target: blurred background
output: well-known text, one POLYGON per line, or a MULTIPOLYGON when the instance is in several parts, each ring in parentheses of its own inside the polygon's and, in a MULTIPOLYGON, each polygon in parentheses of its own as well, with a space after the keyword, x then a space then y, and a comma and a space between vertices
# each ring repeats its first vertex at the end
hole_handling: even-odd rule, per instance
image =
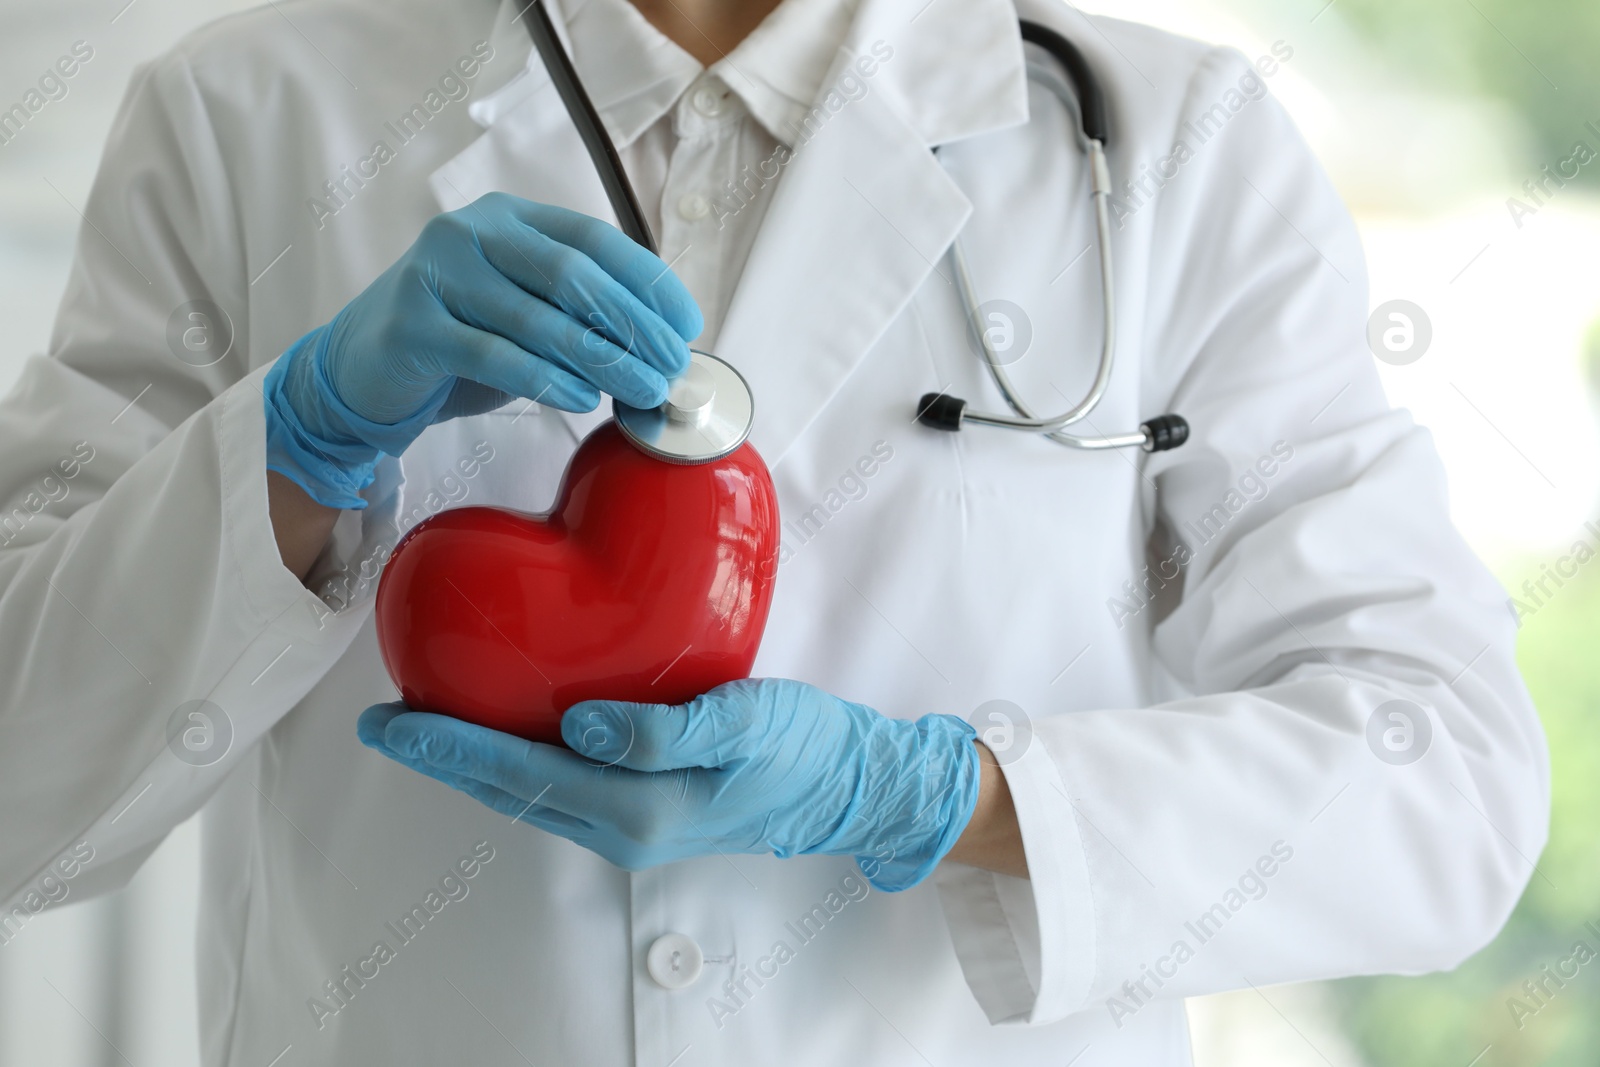
MULTIPOLYGON (((1551 741, 1554 814, 1550 844, 1510 924, 1492 945, 1451 975, 1363 979, 1205 997, 1190 1004, 1199 1067, 1495 1067, 1600 1064, 1600 963, 1584 967, 1551 997, 1535 1000, 1523 989, 1583 942, 1600 952, 1600 564, 1583 566, 1535 600, 1519 590, 1580 543, 1600 547, 1596 509, 1600 350, 1600 7, 1588 0, 1107 0, 1082 7, 1234 46, 1253 58, 1280 41, 1294 52, 1269 85, 1296 118, 1356 215, 1369 260, 1372 308, 1400 299, 1417 306, 1432 328, 1426 349, 1379 363, 1390 398, 1432 429, 1451 476, 1455 520, 1524 606, 1518 653, 1551 741)), ((76 41, 89 42, 95 57, 0 156, 0 390, 8 389, 27 354, 45 349, 99 150, 133 68, 200 23, 255 4, 255 0, 0 0, 0 100, 9 107, 76 41)), ((193 966, 198 834, 188 825, 174 833, 123 892, 43 915, 0 951, 0 1066, 196 1065, 193 966)))

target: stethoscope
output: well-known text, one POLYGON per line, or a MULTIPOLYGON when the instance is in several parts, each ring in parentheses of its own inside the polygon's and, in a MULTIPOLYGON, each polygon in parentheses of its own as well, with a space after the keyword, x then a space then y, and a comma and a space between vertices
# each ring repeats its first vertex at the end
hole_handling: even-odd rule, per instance
MULTIPOLYGON (((1108 200, 1114 191, 1105 152, 1108 129, 1104 93, 1080 51, 1063 36, 1026 19, 1020 23, 1022 39, 1044 48, 1070 77, 1071 85, 1056 72, 1031 59, 1027 63, 1028 76, 1054 93, 1069 110, 1076 110, 1091 169, 1091 196, 1095 210, 1103 308, 1104 336, 1095 378, 1085 396, 1073 408, 1053 417, 1039 417, 1019 396, 990 335, 979 320, 980 301, 958 236, 948 252, 968 322, 982 349, 983 361, 1013 414, 970 411, 965 400, 941 392, 925 394, 918 402, 916 420, 931 428, 956 432, 967 422, 1039 433, 1054 441, 1077 449, 1100 450, 1137 446, 1150 453, 1175 448, 1186 442, 1190 427, 1178 414, 1162 414, 1142 423, 1137 431, 1107 436, 1084 437, 1066 433, 1065 428, 1088 417, 1106 393, 1114 367, 1116 314, 1108 200)), ((653 253, 659 250, 617 152, 555 31, 542 0, 537 0, 524 8, 521 18, 592 161, 623 232, 653 253)), ((655 438, 656 426, 671 428, 681 406, 670 396, 662 415, 618 408, 618 422, 631 438, 630 421, 655 438)), ((725 374, 726 363, 697 353, 689 375, 725 374)))

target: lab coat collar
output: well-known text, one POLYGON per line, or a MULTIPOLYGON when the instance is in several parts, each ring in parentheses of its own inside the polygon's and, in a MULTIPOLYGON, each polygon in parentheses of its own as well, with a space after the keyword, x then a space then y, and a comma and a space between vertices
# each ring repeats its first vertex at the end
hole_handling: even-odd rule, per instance
MULTIPOLYGON (((1009 0, 863 0, 823 84, 847 87, 852 70, 866 92, 821 91, 809 128, 783 162, 777 182, 763 194, 772 197, 718 338, 717 354, 737 366, 755 392, 756 414, 751 440, 769 464, 777 464, 933 270, 950 279, 940 259, 971 212, 971 204, 938 163, 929 147, 1026 122, 1026 77, 1016 12, 1009 0)), ((533 59, 514 80, 472 106, 486 133, 434 173, 430 182, 443 208, 451 210, 495 189, 608 219, 615 218, 585 152, 543 68, 533 59)), ((526 56, 531 47, 516 17, 516 0, 503 0, 496 32, 498 50, 505 25, 524 38, 510 54, 526 56)), ((566 416, 575 433, 584 434, 606 416, 609 403, 590 416, 566 416)))
MULTIPOLYGON (((547 0, 558 36, 566 46, 614 144, 624 148, 665 115, 706 68, 647 21, 629 0, 547 0)), ((838 44, 858 11, 861 0, 783 0, 758 27, 709 70, 741 98, 751 115, 777 140, 790 147, 803 132, 807 114, 825 93, 825 78, 833 66, 838 44)), ((472 107, 472 115, 485 127, 548 81, 520 25, 517 0, 502 0, 492 42, 497 51, 522 57, 515 84, 472 107)))
MULTIPOLYGON (((1027 121, 1026 77, 1017 12, 1011 0, 850 0, 857 7, 841 50, 860 55, 881 40, 895 51, 895 59, 872 78, 872 88, 887 95, 894 108, 930 147, 1027 121)), ((510 59, 481 83, 488 93, 470 106, 472 117, 487 129, 551 84, 518 17, 528 0, 500 0, 490 39, 495 55, 510 59)), ((599 109, 617 113, 606 118, 607 129, 620 146, 630 143, 642 131, 624 119, 623 102, 649 87, 622 80, 610 83, 604 73, 595 78, 584 69, 585 84, 599 109)), ((812 8, 777 12, 740 44, 762 49, 757 58, 767 58, 765 38, 782 32, 789 22, 824 17, 812 8)), ((790 63, 767 76, 768 89, 798 102, 808 82, 804 63, 790 63)), ((561 7, 576 0, 554 0, 556 35, 572 54, 574 36, 561 7)), ((835 84, 839 57, 835 56, 826 76, 812 94, 811 104, 822 103, 835 84)), ((726 72, 724 80, 737 89, 755 82, 763 74, 742 63, 744 70, 726 72)), ((582 0, 573 21, 580 39, 593 31, 584 27, 582 0)), ((792 145, 785 131, 772 130, 777 137, 792 145)), ((552 92, 548 104, 561 109, 552 92)), ((631 18, 643 19, 629 4, 631 18)), ((698 71, 691 56, 679 54, 698 71)))
POLYGON ((616 146, 627 147, 667 112, 702 72, 701 64, 647 21, 628 0, 547 0, 565 14, 564 28, 571 42, 570 51, 582 81, 616 146))
POLYGON ((812 106, 823 96, 841 42, 858 12, 861 0, 783 0, 738 46, 709 69, 738 95, 754 118, 777 140, 791 149, 804 133, 804 122, 812 106))
MULTIPOLYGON (((675 107, 685 91, 706 71, 696 59, 647 21, 630 0, 548 0, 561 12, 575 65, 615 144, 625 148, 675 107)), ((708 70, 739 96, 753 117, 776 139, 791 147, 807 113, 819 96, 836 51, 861 0, 783 0, 758 27, 708 70)))

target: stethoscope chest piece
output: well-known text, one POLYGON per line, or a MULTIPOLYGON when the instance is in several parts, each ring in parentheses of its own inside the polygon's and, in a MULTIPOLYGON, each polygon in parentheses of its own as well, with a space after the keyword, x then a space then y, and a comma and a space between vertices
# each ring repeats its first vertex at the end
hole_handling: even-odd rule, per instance
POLYGON ((614 401, 613 410, 616 423, 630 442, 646 453, 670 463, 695 464, 710 462, 736 451, 748 438, 753 422, 753 398, 747 383, 731 365, 706 353, 691 350, 691 364, 685 373, 671 382, 667 401, 658 408, 640 409, 614 401))

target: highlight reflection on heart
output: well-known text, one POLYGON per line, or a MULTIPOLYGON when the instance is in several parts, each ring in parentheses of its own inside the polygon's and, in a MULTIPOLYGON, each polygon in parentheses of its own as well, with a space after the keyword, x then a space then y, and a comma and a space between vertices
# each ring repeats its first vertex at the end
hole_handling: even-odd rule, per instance
POLYGON ((780 516, 768 469, 750 444, 707 464, 677 465, 644 455, 609 421, 585 438, 567 468, 552 511, 542 516, 486 506, 445 511, 422 522, 400 540, 385 569, 376 598, 378 641, 385 666, 409 708, 446 714, 532 740, 560 744, 560 713, 590 697, 678 704, 727 681, 748 676, 766 623, 777 570, 780 516))

